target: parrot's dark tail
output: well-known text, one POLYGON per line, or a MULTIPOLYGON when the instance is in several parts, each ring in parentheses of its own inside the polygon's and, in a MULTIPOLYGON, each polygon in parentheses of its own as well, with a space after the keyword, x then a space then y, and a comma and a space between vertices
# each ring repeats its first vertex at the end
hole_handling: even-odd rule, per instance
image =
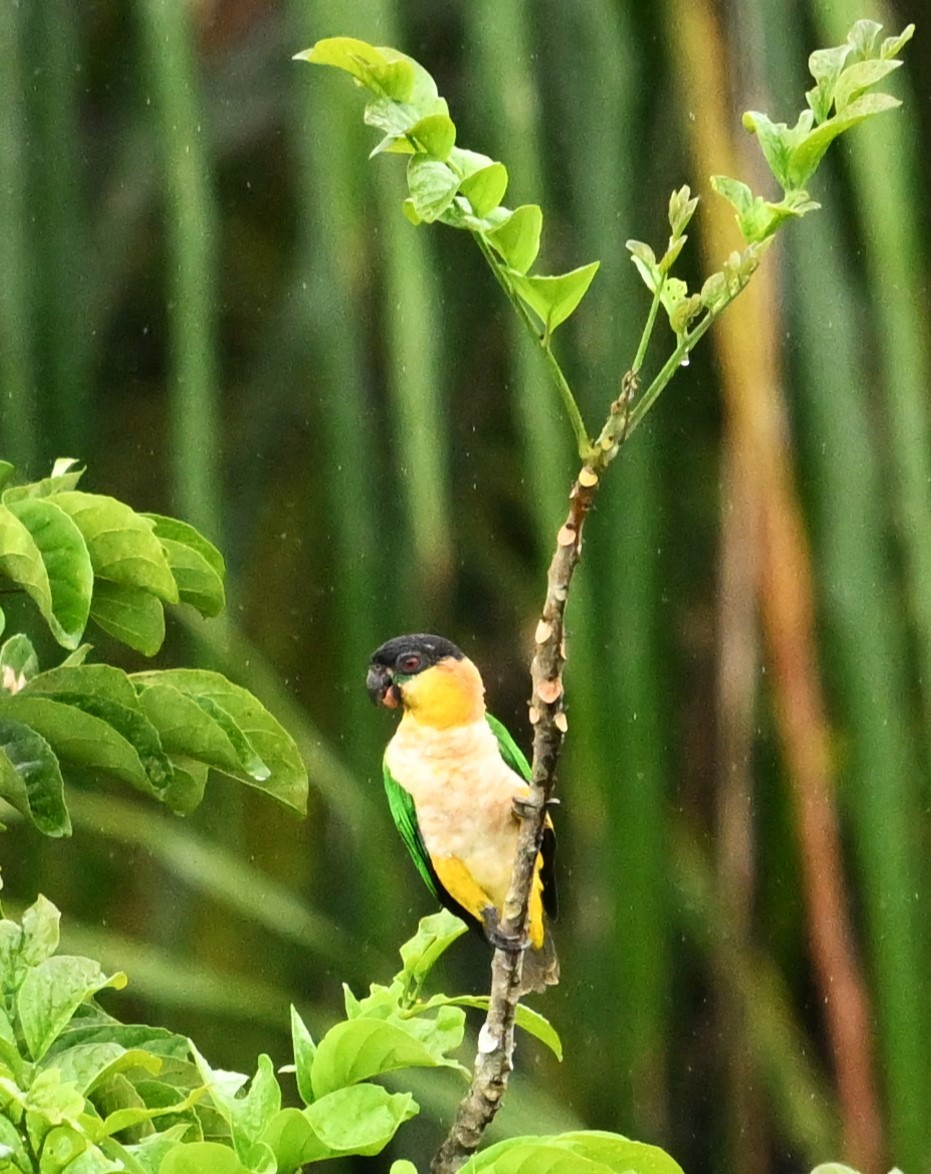
POLYGON ((542 947, 526 949, 523 956, 521 979, 521 996, 531 993, 543 993, 547 986, 558 984, 560 974, 560 968, 551 930, 547 925, 542 947))

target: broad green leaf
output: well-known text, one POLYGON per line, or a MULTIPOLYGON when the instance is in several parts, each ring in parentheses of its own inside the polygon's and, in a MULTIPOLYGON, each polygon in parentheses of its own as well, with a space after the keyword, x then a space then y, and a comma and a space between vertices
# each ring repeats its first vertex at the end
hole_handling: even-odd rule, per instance
POLYGON ((296 1008, 291 1005, 291 1032, 296 1081, 299 1093, 305 1104, 310 1104, 314 1099, 311 1072, 316 1049, 312 1036, 296 1008))
POLYGON ((470 174, 460 184, 460 192, 468 201, 476 217, 483 218, 495 208, 499 206, 504 197, 508 183, 508 172, 501 162, 490 162, 489 164, 470 174))
POLYGON ((821 1163, 812 1170, 811 1174, 857 1174, 856 1170, 849 1166, 838 1162, 829 1162, 825 1163, 821 1163))
POLYGON ((444 163, 423 155, 413 155, 409 161, 407 175, 411 201, 420 220, 427 223, 435 221, 454 199, 460 182, 454 172, 444 163))
POLYGON ((456 140, 456 127, 448 114, 438 113, 429 115, 417 121, 410 129, 408 133, 426 153, 438 160, 446 161, 449 157, 456 140))
MULTIPOLYGON (((100 693, 73 689, 47 693, 49 699, 59 702, 103 722, 131 745, 144 769, 149 784, 142 789, 149 791, 151 787, 159 795, 171 784, 172 768, 154 726, 136 705, 134 695, 132 706, 126 705, 100 693)), ((109 669, 110 666, 83 666, 77 669, 61 671, 78 673, 84 670, 109 669)), ((39 691, 24 691, 20 696, 24 701, 42 696, 39 691)))
POLYGON ((814 51, 809 58, 809 70, 818 84, 806 94, 806 99, 813 112, 816 123, 821 123, 829 117, 833 103, 835 86, 846 61, 852 49, 852 45, 848 44, 814 51))
POLYGON ((521 274, 526 273, 536 259, 539 249, 542 224, 542 211, 538 205, 523 205, 515 209, 499 226, 486 233, 489 242, 502 257, 507 265, 521 274))
POLYGON ((239 1157, 247 1167, 274 1174, 275 1166, 269 1147, 261 1141, 261 1135, 281 1108, 281 1093, 270 1058, 266 1055, 260 1055, 256 1073, 244 1094, 240 1092, 244 1078, 241 1074, 214 1070, 192 1043, 191 1050, 198 1069, 217 1110, 229 1126, 235 1150, 239 1157))
POLYGON ((318 41, 313 47, 295 55, 295 59, 333 66, 347 72, 358 81, 376 93, 400 102, 407 102, 413 94, 415 79, 413 64, 408 58, 391 49, 379 49, 364 41, 349 37, 333 37, 318 41))
POLYGON ((317 1099, 338 1089, 386 1072, 409 1067, 461 1067, 445 1054, 462 1039, 462 1020, 450 1031, 451 1022, 447 1016, 441 1025, 444 1012, 456 1008, 440 1008, 436 1026, 415 1018, 403 1021, 366 1018, 357 1018, 337 1024, 320 1040, 312 1068, 312 1087, 317 1099), (434 1029, 426 1038, 417 1038, 416 1032, 422 1032, 424 1026, 434 1029))
POLYGON ((34 497, 47 497, 55 493, 74 489, 85 472, 84 468, 77 469, 71 468, 78 462, 68 459, 56 461, 51 475, 38 481, 16 486, 4 491, 4 501, 9 502, 34 497))
POLYGON ((122 988, 126 983, 126 977, 121 972, 106 976, 97 963, 89 959, 64 955, 56 955, 29 969, 19 989, 16 1002, 17 1013, 25 1041, 33 1060, 40 1061, 80 1005, 87 999, 106 987, 122 988))
POLYGON ((233 1150, 216 1142, 198 1141, 177 1146, 169 1151, 163 1159, 159 1169, 159 1174, 252 1174, 248 1167, 243 1165, 233 1150))
POLYGON ((51 693, 85 693, 117 703, 125 707, 135 708, 137 704, 136 692, 127 674, 117 667, 104 664, 83 665, 77 666, 59 666, 36 675, 30 682, 26 691, 27 695, 51 693))
POLYGON ((46 898, 40 894, 35 902, 25 910, 22 916, 22 934, 21 957, 28 966, 35 966, 53 956, 58 947, 59 937, 60 911, 46 898))
POLYGON ((413 1163, 407 1159, 397 1159, 392 1164, 388 1174, 418 1174, 417 1170, 413 1163))
POLYGON ((662 275, 659 269, 653 249, 646 243, 636 240, 627 240, 625 246, 631 254, 631 259, 645 284, 651 293, 655 293, 662 275))
POLYGON ((303 1111, 319 1139, 334 1153, 354 1154, 373 1156, 381 1152, 392 1138, 399 1126, 417 1114, 419 1108, 410 1093, 390 1093, 378 1085, 363 1083, 351 1087, 338 1089, 319 1099, 303 1111))
POLYGON ((152 683, 139 686, 137 703, 157 730, 163 746, 168 753, 198 760, 238 778, 248 775, 235 746, 226 733, 226 728, 233 724, 229 715, 223 710, 225 720, 220 724, 213 715, 220 711, 215 704, 211 712, 202 702, 209 699, 192 697, 171 685, 158 682, 158 672, 152 674, 152 683))
POLYGON ((4 504, 0 501, 0 571, 24 588, 37 605, 46 622, 51 615, 52 603, 48 575, 39 550, 28 529, 4 504))
POLYGON ((365 108, 363 118, 365 123, 383 131, 386 137, 370 152, 370 156, 386 151, 411 154, 415 152, 415 148, 407 139, 407 133, 418 120, 418 113, 412 106, 386 98, 380 97, 369 102, 365 108))
POLYGON ((206 713, 226 734, 228 739, 235 749, 241 769, 240 777, 251 783, 262 784, 270 778, 270 770, 257 753, 253 745, 230 712, 212 697, 206 696, 198 696, 195 701, 206 713))
POLYGON ((71 835, 71 823, 64 800, 64 785, 58 760, 47 739, 25 722, 0 715, 0 793, 14 808, 31 821, 44 834, 55 837, 71 835))
POLYGON ((14 633, 0 648, 0 686, 8 691, 13 692, 22 687, 23 683, 38 672, 38 659, 32 643, 24 633, 14 633))
POLYGON ((162 542, 173 574, 177 582, 181 601, 193 605, 205 616, 217 615, 225 605, 224 581, 226 572, 224 560, 219 550, 192 526, 184 522, 162 515, 148 513, 141 516, 153 522, 155 535, 162 542))
POLYGON ((59 759, 77 766, 98 770, 130 783, 149 794, 153 792, 147 773, 134 746, 106 720, 91 714, 72 704, 41 695, 21 693, 10 697, 0 696, 0 718, 10 718, 32 727, 46 739, 59 759))
POLYGON ((629 1140, 619 1135, 594 1131, 579 1131, 547 1137, 517 1137, 494 1145, 474 1156, 461 1167, 461 1174, 683 1174, 680 1166, 667 1154, 657 1147, 629 1140))
POLYGON ((261 1139, 274 1153, 279 1169, 285 1171, 301 1170, 308 1165, 338 1156, 319 1139, 303 1110, 291 1107, 282 1110, 270 1121, 261 1139))
POLYGON ((908 24, 901 34, 888 37, 882 43, 880 50, 880 56, 885 59, 897 56, 906 43, 911 39, 915 31, 915 24, 908 24))
POLYGON ((93 585, 93 570, 87 546, 79 529, 67 513, 50 498, 27 498, 19 501, 6 502, 6 507, 28 531, 40 555, 45 574, 43 578, 32 566, 29 580, 18 579, 38 604, 57 641, 67 648, 76 648, 87 622, 93 585))
POLYGON ((108 496, 73 491, 57 494, 50 500, 71 517, 84 537, 95 575, 124 585, 145 588, 169 604, 179 601, 178 589, 160 542, 154 533, 153 523, 120 501, 108 496))
POLYGON ((298 811, 304 811, 306 804, 307 786, 306 771, 293 739, 251 693, 229 681, 219 673, 196 669, 177 669, 133 674, 131 678, 137 686, 161 684, 172 686, 189 697, 212 701, 228 714, 272 774, 264 782, 252 779, 250 783, 298 811))
POLYGON ((596 261, 562 275, 552 276, 528 276, 515 272, 508 272, 508 280, 520 297, 540 319, 547 334, 551 333, 573 313, 584 296, 601 263, 596 261))
POLYGON ((105 631, 116 639, 146 656, 152 656, 161 648, 165 637, 165 625, 163 605, 160 599, 149 591, 140 587, 128 586, 106 580, 96 580, 89 616, 105 631))
MULTIPOLYGON (((59 1068, 63 1080, 73 1081, 78 1089, 87 1097, 97 1087, 116 1073, 142 1069, 152 1073, 159 1072, 163 1064, 162 1058, 143 1049, 126 1049, 113 1041, 78 1045, 55 1053, 54 1057, 47 1061, 47 1066, 59 1068)), ((150 1111, 137 1119, 141 1121, 153 1115, 150 1111)))
POLYGON ((12 1122, 4 1115, 0 1115, 0 1151, 3 1157, 11 1159, 17 1164, 10 1168, 14 1171, 29 1171, 32 1166, 31 1160, 27 1154, 23 1139, 18 1132, 12 1122))

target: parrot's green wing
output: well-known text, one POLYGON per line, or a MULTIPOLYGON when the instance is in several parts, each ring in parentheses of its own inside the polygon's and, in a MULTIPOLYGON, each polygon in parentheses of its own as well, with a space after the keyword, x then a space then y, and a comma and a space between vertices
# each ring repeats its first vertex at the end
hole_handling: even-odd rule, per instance
POLYGON ((428 887, 435 896, 439 897, 437 880, 419 829, 414 801, 410 793, 395 780, 386 764, 384 764, 384 783, 391 813, 397 828, 418 870, 428 887))
POLYGON ((527 759, 507 729, 500 721, 490 714, 486 714, 486 720, 497 739, 501 756, 511 768, 529 782, 531 777, 531 768, 527 759))
POLYGON ((383 770, 385 788, 392 816, 400 834, 419 872, 432 894, 450 911, 467 923, 474 922, 475 918, 456 901, 444 888, 433 867, 419 828, 414 800, 410 793, 396 781, 385 763, 383 770))
MULTIPOLYGON (((541 849, 543 863, 540 876, 543 886, 543 905, 549 917, 555 921, 558 913, 558 904, 554 870, 554 862, 556 843, 554 830, 548 817, 543 833, 541 849)), ((532 774, 531 765, 505 726, 491 714, 486 714, 487 723, 496 736, 501 756, 509 767, 529 782, 532 774)))

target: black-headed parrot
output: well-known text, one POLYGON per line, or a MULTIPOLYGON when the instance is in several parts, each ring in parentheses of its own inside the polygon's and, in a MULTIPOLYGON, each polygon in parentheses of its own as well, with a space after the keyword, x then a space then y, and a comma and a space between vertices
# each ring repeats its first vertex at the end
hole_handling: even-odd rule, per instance
MULTIPOLYGON (((474 663, 451 641, 435 635, 413 634, 396 637, 375 650, 367 673, 367 688, 374 703, 403 710, 403 717, 384 754, 384 781, 392 816, 421 876, 439 901, 466 922, 481 929, 492 944, 502 944, 498 930, 515 856, 519 825, 515 804, 529 794, 530 764, 504 726, 486 711, 482 678, 474 663)), ((559 966, 549 926, 557 911, 553 863, 555 836, 548 816, 534 875, 529 910, 529 944, 522 966, 522 992, 539 992, 559 980, 559 966)))

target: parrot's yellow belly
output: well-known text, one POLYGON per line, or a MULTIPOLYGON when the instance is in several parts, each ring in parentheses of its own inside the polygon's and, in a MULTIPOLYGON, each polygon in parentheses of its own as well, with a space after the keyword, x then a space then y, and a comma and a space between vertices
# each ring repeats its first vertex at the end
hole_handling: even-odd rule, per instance
POLYGON ((394 779, 413 796, 423 842, 441 879, 455 900, 480 918, 482 904, 492 904, 501 910, 507 893, 516 846, 518 823, 513 811, 513 800, 528 793, 527 783, 502 760, 495 735, 484 719, 454 728, 436 729, 405 717, 386 750, 386 763, 394 779))

